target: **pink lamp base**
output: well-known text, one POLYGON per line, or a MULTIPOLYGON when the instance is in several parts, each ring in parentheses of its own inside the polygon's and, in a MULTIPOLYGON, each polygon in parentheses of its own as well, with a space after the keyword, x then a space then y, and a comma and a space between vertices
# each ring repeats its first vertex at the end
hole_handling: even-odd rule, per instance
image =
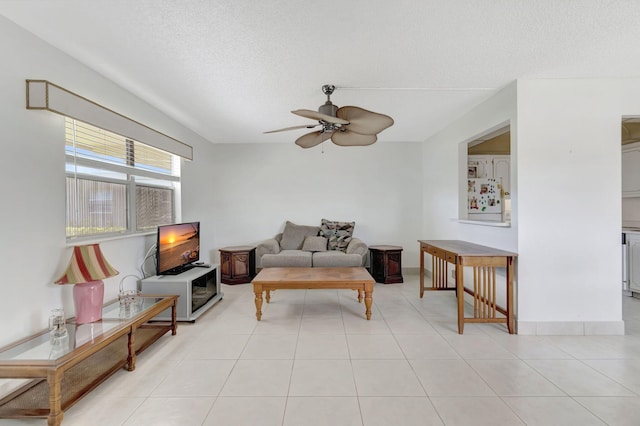
POLYGON ((102 308, 104 296, 104 285, 102 280, 97 280, 74 285, 73 293, 76 315, 76 323, 79 324, 93 322, 102 319, 102 308))

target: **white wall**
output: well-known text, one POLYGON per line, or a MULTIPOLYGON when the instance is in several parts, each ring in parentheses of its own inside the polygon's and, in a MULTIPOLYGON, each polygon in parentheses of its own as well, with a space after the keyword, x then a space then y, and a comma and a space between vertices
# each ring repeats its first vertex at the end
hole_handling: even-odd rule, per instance
POLYGON ((576 332, 583 321, 585 332, 614 329, 621 319, 621 253, 620 249, 621 215, 621 148, 620 117, 637 113, 640 109, 640 79, 617 80, 598 79, 594 80, 521 80, 518 85, 518 114, 519 132, 517 161, 519 193, 519 304, 520 319, 532 331, 534 323, 539 331, 549 326, 540 322, 557 321, 570 332, 576 332))
POLYGON ((422 211, 421 190, 422 168, 421 160, 422 143, 379 143, 366 147, 340 147, 328 142, 324 143, 324 154, 320 146, 310 149, 302 149, 292 143, 299 134, 290 132, 282 135, 288 143, 268 144, 216 144, 213 148, 215 153, 210 164, 216 175, 208 184, 215 206, 210 213, 216 225, 215 245, 219 248, 228 245, 253 244, 273 236, 282 230, 286 220, 299 224, 319 226, 322 218, 343 221, 355 221, 354 235, 368 244, 391 244, 403 246, 403 267, 418 267, 417 242, 420 236, 422 211))
POLYGON ((491 246, 502 249, 515 251, 517 247, 518 208, 517 199, 518 184, 513 161, 511 168, 512 224, 510 228, 502 228, 460 223, 456 220, 466 211, 466 160, 467 144, 478 136, 492 130, 511 124, 511 150, 512 160, 517 154, 516 87, 515 83, 508 86, 491 98, 468 113, 436 135, 427 140, 423 154, 424 171, 423 190, 423 239, 458 239, 491 246))
MULTIPOLYGON (((0 282, 0 321, 3 325, 0 337, 0 346, 45 328, 51 308, 63 307, 68 315, 73 315, 72 286, 58 286, 51 283, 63 272, 72 251, 65 243, 64 130, 63 118, 50 112, 27 110, 25 106, 25 79, 47 79, 162 132, 193 145, 195 153, 205 150, 210 144, 142 101, 4 18, 0 16, 0 49, 3 53, 3 65, 0 69, 0 115, 2 119, 2 140, 3 158, 0 176, 2 183, 2 243, 0 247, 0 268, 3 272, 0 282)), ((120 272, 119 276, 105 280, 105 300, 115 299, 121 278, 128 274, 139 274, 138 268, 153 237, 137 237, 104 242, 100 244, 107 259, 120 272)), ((184 185, 194 186, 193 191, 198 191, 201 174, 213 173, 198 160, 184 165, 184 185), (203 173, 191 171, 202 166, 203 173)), ((190 207, 182 209, 186 218, 192 217, 190 207)), ((207 199, 198 208, 207 209, 207 199)), ((213 222, 204 225, 213 230, 213 222)))

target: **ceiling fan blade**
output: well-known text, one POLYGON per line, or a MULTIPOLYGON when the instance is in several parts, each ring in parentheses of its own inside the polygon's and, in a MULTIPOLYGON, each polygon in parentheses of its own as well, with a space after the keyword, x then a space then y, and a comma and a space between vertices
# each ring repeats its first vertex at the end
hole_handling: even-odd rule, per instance
POLYGON ((294 143, 303 148, 310 148, 315 146, 330 138, 331 138, 332 132, 327 132, 315 131, 304 135, 298 138, 294 143))
POLYGON ((297 110, 291 111, 292 113, 303 117, 312 119, 320 121, 324 121, 335 124, 349 124, 349 121, 344 119, 324 114, 320 113, 316 111, 305 109, 299 109, 297 110))
POLYGON ((345 106, 338 109, 337 116, 349 122, 348 131, 364 135, 375 135, 394 124, 394 120, 390 117, 386 115, 369 111, 360 107, 350 106, 345 106))
POLYGON ((341 131, 335 131, 331 137, 333 143, 337 145, 344 146, 364 146, 374 144, 377 140, 377 135, 367 135, 355 133, 347 130, 343 132, 341 131))
POLYGON ((279 132, 298 129, 304 128, 308 128, 310 129, 315 127, 319 125, 320 124, 315 124, 317 125, 301 125, 289 127, 284 128, 270 131, 268 131, 262 132, 265 134, 279 132))

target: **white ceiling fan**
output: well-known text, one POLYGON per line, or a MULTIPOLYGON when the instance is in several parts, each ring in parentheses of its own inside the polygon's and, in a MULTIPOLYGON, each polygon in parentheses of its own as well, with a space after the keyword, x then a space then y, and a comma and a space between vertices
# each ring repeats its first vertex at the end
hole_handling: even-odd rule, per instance
POLYGON ((318 124, 296 126, 265 132, 270 133, 321 126, 320 130, 306 134, 298 138, 294 143, 303 148, 311 148, 329 139, 334 143, 341 146, 360 146, 371 145, 377 141, 377 134, 394 124, 393 119, 386 115, 374 112, 355 106, 338 107, 331 102, 330 97, 335 89, 335 85, 323 85, 322 90, 327 96, 327 101, 315 111, 306 109, 299 109, 290 112, 300 116, 318 121, 318 124))

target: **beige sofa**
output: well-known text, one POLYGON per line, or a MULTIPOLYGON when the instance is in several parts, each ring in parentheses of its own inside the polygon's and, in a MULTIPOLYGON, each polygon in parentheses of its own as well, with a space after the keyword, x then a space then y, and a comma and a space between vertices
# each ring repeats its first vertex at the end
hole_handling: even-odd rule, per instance
POLYGON ((322 219, 321 226, 313 226, 297 225, 287 220, 283 232, 270 239, 260 242, 256 249, 256 264, 257 268, 276 267, 352 267, 365 266, 368 259, 368 247, 362 240, 352 237, 355 222, 339 222, 322 219))

